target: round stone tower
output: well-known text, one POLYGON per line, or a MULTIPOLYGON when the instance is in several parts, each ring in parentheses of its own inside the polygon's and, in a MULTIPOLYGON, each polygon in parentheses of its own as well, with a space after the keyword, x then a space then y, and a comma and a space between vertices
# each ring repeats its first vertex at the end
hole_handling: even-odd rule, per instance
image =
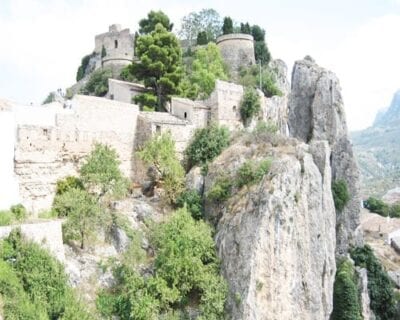
POLYGON ((235 34, 230 34, 219 36, 217 39, 217 44, 220 49, 223 58, 226 63, 230 68, 234 75, 237 73, 240 67, 255 64, 254 43, 253 36, 248 34, 237 33, 235 34))
POLYGON ((130 34, 130 29, 122 29, 120 24, 114 24, 109 27, 109 32, 104 33, 96 36, 95 39, 95 52, 101 55, 102 66, 106 66, 110 65, 113 66, 123 66, 127 65, 131 63, 134 56, 134 35, 130 34))

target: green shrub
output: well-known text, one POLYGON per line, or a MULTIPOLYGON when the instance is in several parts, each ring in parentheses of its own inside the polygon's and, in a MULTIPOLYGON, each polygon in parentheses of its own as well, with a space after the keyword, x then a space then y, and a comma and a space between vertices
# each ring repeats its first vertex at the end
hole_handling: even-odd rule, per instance
POLYGON ((92 319, 74 296, 71 289, 67 284, 67 277, 64 272, 63 265, 36 244, 23 241, 19 231, 13 231, 8 238, 0 242, 0 292, 5 300, 5 313, 6 319, 92 319), (73 309, 75 312, 68 312, 73 309))
POLYGON ((269 171, 272 161, 269 159, 265 159, 259 163, 249 160, 242 164, 237 173, 236 178, 236 186, 240 188, 246 185, 254 184, 260 182, 265 174, 269 171))
POLYGON ((100 97, 101 97, 105 96, 108 91, 108 78, 112 78, 112 74, 111 70, 107 69, 100 69, 93 72, 90 77, 83 89, 82 88, 82 93, 86 95, 94 95, 100 97))
POLYGON ((201 129, 197 129, 190 143, 185 152, 186 161, 188 165, 188 169, 196 165, 203 165, 210 161, 214 159, 229 145, 230 139, 229 130, 225 127, 220 127, 214 123, 209 126, 201 129))
POLYGON ((379 261, 375 256, 372 249, 367 245, 357 248, 351 251, 351 256, 356 265, 367 269, 368 281, 368 289, 370 300, 370 306, 375 315, 377 320, 385 320, 394 319, 396 311, 394 292, 391 281, 379 261))
POLYGON ((276 83, 276 76, 274 71, 267 66, 261 67, 261 80, 260 77, 260 68, 256 65, 246 67, 242 67, 239 72, 239 83, 246 87, 257 87, 263 92, 266 97, 278 96, 282 96, 282 93, 278 87, 276 83), (260 85, 260 79, 261 81, 261 88, 260 85))
POLYGON ((346 181, 342 180, 337 180, 332 183, 332 193, 335 206, 336 210, 340 212, 341 211, 342 211, 350 199, 350 196, 348 190, 346 181))
POLYGON ((14 217, 11 211, 7 210, 3 210, 1 211, 0 212, 0 226, 4 226, 11 225, 14 221, 14 217))
POLYGON ((22 204, 18 204, 10 207, 10 210, 13 215, 14 216, 16 220, 20 221, 25 219, 27 216, 27 212, 25 208, 22 204))
POLYGON ((206 196, 208 200, 219 203, 225 201, 231 196, 231 192, 233 185, 232 179, 230 177, 222 176, 216 179, 214 183, 210 189, 207 193, 206 196))
POLYGON ((253 88, 249 87, 245 89, 243 97, 241 102, 240 109, 240 113, 242 118, 244 122, 245 123, 256 115, 257 115, 261 108, 260 99, 258 92, 253 88))
POLYGON ((205 45, 209 42, 207 36, 207 32, 205 31, 200 31, 197 36, 197 45, 205 45))
POLYGON ((372 197, 370 197, 365 201, 364 202, 364 207, 371 211, 372 212, 376 213, 385 217, 389 215, 390 211, 390 206, 382 201, 382 200, 372 197))
POLYGON ((176 207, 178 208, 182 208, 186 205, 187 210, 191 213, 192 217, 197 220, 201 219, 203 216, 203 208, 202 199, 199 193, 195 190, 186 190, 178 196, 176 203, 176 207))
POLYGON ((137 153, 140 159, 141 159, 148 165, 153 167, 157 171, 157 175, 153 175, 152 178, 158 180, 157 176, 161 177, 163 189, 164 188, 166 200, 171 203, 175 203, 177 197, 184 189, 184 183, 185 173, 183 168, 178 159, 175 148, 175 143, 170 133, 162 133, 161 135, 157 135, 147 141, 141 150, 137 153))
POLYGON ((276 134, 278 131, 278 126, 275 124, 269 121, 268 122, 262 121, 258 121, 255 128, 254 127, 253 133, 257 135, 268 134, 276 134))
POLYGON ((87 55, 82 58, 81 63, 81 64, 78 69, 76 77, 76 81, 80 81, 83 77, 84 78, 87 66, 88 66, 90 59, 96 54, 94 53, 87 55))
POLYGON ((84 188, 82 180, 77 177, 72 176, 68 176, 62 180, 58 180, 56 184, 56 195, 60 195, 64 193, 72 188, 79 189, 83 190, 84 188))
POLYGON ((343 260, 338 266, 336 273, 334 285, 333 304, 332 320, 362 320, 362 311, 358 288, 358 280, 353 266, 350 260, 343 260))
POLYGON ((180 309, 188 305, 190 299, 195 299, 201 311, 200 319, 222 319, 226 297, 227 288, 223 279, 219 274, 219 262, 216 255, 214 243, 210 226, 204 222, 194 220, 185 208, 177 210, 168 221, 156 227, 153 232, 152 240, 155 250, 154 275, 143 277, 127 264, 118 265, 113 272, 117 282, 116 286, 110 290, 101 292, 97 300, 98 309, 106 318, 117 314, 122 320, 129 319, 164 319, 161 315, 174 317, 178 314, 180 309))

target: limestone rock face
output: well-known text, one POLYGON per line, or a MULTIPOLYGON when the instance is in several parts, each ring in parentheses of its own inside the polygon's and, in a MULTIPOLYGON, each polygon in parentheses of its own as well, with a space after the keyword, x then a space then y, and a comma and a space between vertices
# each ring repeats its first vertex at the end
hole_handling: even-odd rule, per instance
POLYGON ((359 173, 348 134, 343 103, 339 81, 335 74, 318 66, 310 57, 296 62, 292 74, 292 86, 288 104, 289 114, 289 129, 290 135, 307 143, 313 141, 324 140, 328 141, 332 151, 330 157, 332 172, 332 181, 342 179, 346 181, 351 198, 342 212, 337 212, 337 254, 342 255, 346 254, 349 244, 358 245, 362 244, 362 236, 359 230, 360 197, 359 192, 359 173))
POLYGON ((356 267, 356 271, 358 274, 358 286, 360 294, 362 310, 362 313, 363 319, 370 320, 375 320, 375 316, 371 309, 370 308, 370 299, 368 291, 368 282, 367 269, 363 268, 356 267))
POLYGON ((261 145, 234 145, 225 151, 210 167, 205 183, 206 194, 218 177, 218 170, 231 173, 233 181, 235 171, 249 157, 255 161, 267 156, 274 159, 270 171, 259 184, 232 191, 233 196, 226 202, 213 208, 215 214, 217 250, 222 262, 222 272, 229 285, 228 310, 232 319, 242 320, 259 319, 329 319, 332 308, 333 283, 336 269, 335 258, 335 210, 331 192, 331 169, 329 163, 330 149, 327 142, 320 142, 310 147, 304 144, 279 146, 274 148, 261 145), (319 154, 312 155, 317 149, 319 154))

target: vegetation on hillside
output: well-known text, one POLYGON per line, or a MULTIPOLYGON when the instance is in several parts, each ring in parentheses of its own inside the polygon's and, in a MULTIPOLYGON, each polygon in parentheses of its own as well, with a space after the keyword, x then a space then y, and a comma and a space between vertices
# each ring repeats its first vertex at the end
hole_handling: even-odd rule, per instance
POLYGON ((397 203, 390 205, 379 199, 374 197, 369 197, 368 199, 364 201, 364 207, 373 212, 385 217, 389 216, 392 217, 396 218, 400 218, 400 204, 398 203, 397 203))
POLYGON ((91 54, 84 56, 81 61, 81 65, 79 67, 77 71, 76 80, 77 81, 79 81, 84 78, 85 74, 87 68, 91 58, 94 57, 95 53, 91 53, 91 54))
POLYGON ((48 254, 45 250, 40 248, 37 244, 26 242, 18 231, 13 231, 7 239, 0 241, 0 294, 3 299, 3 310, 5 319, 50 320, 50 319, 81 320, 93 319, 76 297, 74 293, 67 283, 67 277, 64 272, 62 264, 48 254))
POLYGON ((332 194, 336 210, 340 212, 343 211, 344 208, 350 199, 350 194, 349 194, 347 185, 346 181, 345 181, 341 179, 340 180, 334 181, 332 184, 331 188, 332 190, 332 194))
POLYGON ((19 204, 11 206, 9 210, 1 210, 0 213, 0 226, 4 226, 9 225, 23 221, 27 216, 27 212, 25 208, 22 204, 19 204))
POLYGON ((261 108, 260 97, 256 89, 255 89, 251 87, 247 87, 244 92, 240 107, 240 113, 244 124, 247 124, 249 120, 250 120, 258 114, 261 108))
POLYGON ((347 259, 340 262, 337 269, 334 283, 333 304, 333 310, 331 318, 333 320, 362 320, 362 312, 361 303, 358 290, 358 280, 356 271, 351 261, 347 259))
POLYGON ((374 254, 372 249, 367 244, 363 247, 355 248, 350 254, 356 265, 367 269, 368 281, 368 291, 371 302, 370 301, 370 306, 375 315, 377 320, 387 320, 394 319, 396 314, 396 308, 394 291, 390 280, 386 272, 374 254))
POLYGON ((81 93, 85 94, 86 95, 92 95, 102 97, 106 95, 108 91, 108 79, 112 77, 112 73, 110 69, 98 69, 91 74, 85 86, 81 89, 81 93))
POLYGON ((223 279, 219 274, 219 263, 215 250, 211 227, 203 221, 197 221, 192 218, 187 210, 183 208, 175 212, 168 221, 155 227, 152 233, 152 243, 155 249, 155 255, 153 267, 154 271, 151 275, 143 276, 129 265, 123 264, 115 267, 114 272, 117 282, 114 288, 102 291, 97 301, 98 308, 104 316, 109 317, 116 315, 122 319, 134 319, 145 320, 165 317, 180 318, 179 315, 184 316, 186 305, 198 306, 201 315, 196 319, 223 319, 225 301, 227 292, 227 288, 223 279))

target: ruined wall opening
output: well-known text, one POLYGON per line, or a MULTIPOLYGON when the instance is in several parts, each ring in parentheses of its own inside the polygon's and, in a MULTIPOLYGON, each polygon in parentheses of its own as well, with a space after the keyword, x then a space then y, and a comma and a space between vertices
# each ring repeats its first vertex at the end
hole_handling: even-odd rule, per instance
POLYGON ((156 133, 161 133, 161 126, 160 125, 156 125, 156 133))
POLYGON ((118 47, 118 40, 115 40, 114 43, 116 50, 118 47))
POLYGON ((187 119, 187 112, 184 112, 184 118, 187 119))

